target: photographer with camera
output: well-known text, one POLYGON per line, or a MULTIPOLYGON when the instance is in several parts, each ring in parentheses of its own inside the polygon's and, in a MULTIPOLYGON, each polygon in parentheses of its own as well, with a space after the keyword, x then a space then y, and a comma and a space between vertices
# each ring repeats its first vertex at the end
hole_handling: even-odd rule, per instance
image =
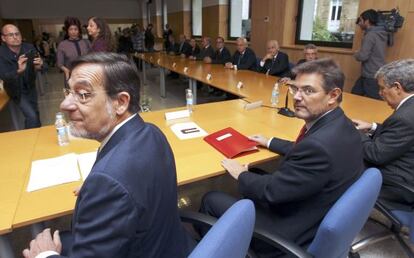
POLYGON ((352 93, 355 94, 377 99, 381 99, 379 92, 379 87, 375 78, 375 74, 385 63, 385 54, 387 43, 388 34, 385 30, 383 26, 377 26, 378 18, 378 12, 372 9, 370 9, 361 13, 357 21, 357 23, 361 29, 365 32, 362 40, 361 49, 354 54, 355 59, 361 63, 361 75, 356 82, 352 89, 352 93))
POLYGON ((39 56, 33 45, 22 42, 22 36, 18 28, 15 25, 7 24, 2 27, 1 34, 2 41, 5 43, 0 46, 0 79, 4 81, 4 88, 11 99, 18 105, 25 118, 25 129, 39 127, 41 126, 38 108, 36 86, 36 70, 40 70, 43 64, 43 60, 39 56))

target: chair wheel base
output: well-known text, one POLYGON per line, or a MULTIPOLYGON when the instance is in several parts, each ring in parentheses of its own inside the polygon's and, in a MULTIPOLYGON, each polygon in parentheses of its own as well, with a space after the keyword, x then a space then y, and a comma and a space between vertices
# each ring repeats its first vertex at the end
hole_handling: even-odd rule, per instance
POLYGON ((360 258, 360 256, 358 252, 353 253, 351 252, 348 253, 348 258, 360 258))

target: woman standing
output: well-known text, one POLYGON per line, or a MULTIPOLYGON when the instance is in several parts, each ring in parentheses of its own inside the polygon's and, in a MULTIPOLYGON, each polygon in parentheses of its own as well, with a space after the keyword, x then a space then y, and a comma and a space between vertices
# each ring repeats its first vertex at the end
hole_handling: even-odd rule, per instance
POLYGON ((71 62, 78 57, 87 54, 90 50, 90 45, 88 41, 81 38, 81 24, 78 18, 72 17, 67 17, 64 22, 64 29, 65 33, 64 40, 59 44, 57 52, 57 66, 64 72, 66 81, 69 77, 70 67, 71 62))
POLYGON ((109 28, 105 21, 103 19, 96 17, 91 17, 88 21, 88 25, 87 30, 89 35, 91 39, 91 52, 108 52, 112 51, 111 33, 109 28))

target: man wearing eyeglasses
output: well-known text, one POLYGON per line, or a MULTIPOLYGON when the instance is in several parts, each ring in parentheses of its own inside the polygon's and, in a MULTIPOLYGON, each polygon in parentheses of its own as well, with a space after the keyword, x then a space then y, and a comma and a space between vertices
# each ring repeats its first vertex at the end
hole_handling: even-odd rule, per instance
POLYGON ((4 86, 8 95, 19 107, 25 118, 25 129, 32 128, 41 127, 37 100, 36 83, 36 72, 34 71, 41 69, 43 62, 37 53, 33 45, 22 42, 22 36, 18 28, 11 24, 7 24, 2 27, 1 34, 2 41, 5 43, 0 46, 0 77, 4 82, 4 86))
POLYGON ((364 159, 368 166, 374 166, 379 168, 383 174, 384 181, 379 198, 383 200, 383 203, 391 209, 413 211, 414 205, 414 197, 411 192, 405 190, 398 184, 404 184, 412 188, 414 187, 414 107, 414 59, 407 59, 392 62, 380 68, 376 75, 379 86, 379 94, 394 111, 392 115, 385 120, 382 124, 371 123, 360 120, 353 120, 358 129, 362 132, 361 137, 363 143, 364 159), (392 180, 397 183, 389 182, 392 180))
MULTIPOLYGON (((283 156, 280 166, 272 173, 268 173, 240 164, 237 160, 228 159, 222 160, 222 165, 238 183, 240 194, 244 197, 254 201, 256 208, 256 229, 261 229, 278 235, 305 247, 313 238, 321 221, 327 212, 347 189, 360 175, 363 170, 362 146, 358 132, 339 106, 342 98, 342 90, 345 78, 343 73, 332 59, 322 59, 301 64, 293 69, 297 79, 289 85, 294 101, 294 110, 297 118, 304 120, 305 124, 295 142, 274 137, 270 139, 260 135, 256 135, 249 137, 260 145, 283 156)), ((203 197, 201 211, 216 217, 220 216, 238 199, 227 194, 219 192, 211 192, 203 197)), ((258 252, 260 257, 277 257, 281 251, 267 245, 263 242, 255 239, 251 242, 253 249, 258 252)))
POLYGON ((52 235, 49 228, 38 235, 23 252, 24 258, 63 257, 95 257, 106 258, 121 257, 125 258, 140 257, 187 257, 193 246, 192 240, 187 235, 180 222, 177 205, 177 184, 174 157, 167 139, 157 127, 144 121, 138 114, 140 97, 140 80, 136 68, 125 55, 101 52, 83 56, 72 63, 72 71, 68 81, 69 89, 65 89, 65 98, 59 107, 67 113, 70 121, 70 131, 75 136, 97 140, 101 143, 95 163, 79 192, 73 216, 71 234, 62 234, 63 250, 58 231, 52 235))

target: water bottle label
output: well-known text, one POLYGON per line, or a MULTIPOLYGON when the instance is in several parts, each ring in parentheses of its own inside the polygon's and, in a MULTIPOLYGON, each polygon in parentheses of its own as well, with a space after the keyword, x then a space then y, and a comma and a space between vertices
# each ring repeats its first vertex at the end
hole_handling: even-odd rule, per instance
POLYGON ((189 98, 186 100, 187 105, 193 105, 193 99, 189 98))
POLYGON ((65 136, 67 131, 66 132, 66 127, 59 127, 61 128, 57 128, 57 134, 60 136, 65 136))

